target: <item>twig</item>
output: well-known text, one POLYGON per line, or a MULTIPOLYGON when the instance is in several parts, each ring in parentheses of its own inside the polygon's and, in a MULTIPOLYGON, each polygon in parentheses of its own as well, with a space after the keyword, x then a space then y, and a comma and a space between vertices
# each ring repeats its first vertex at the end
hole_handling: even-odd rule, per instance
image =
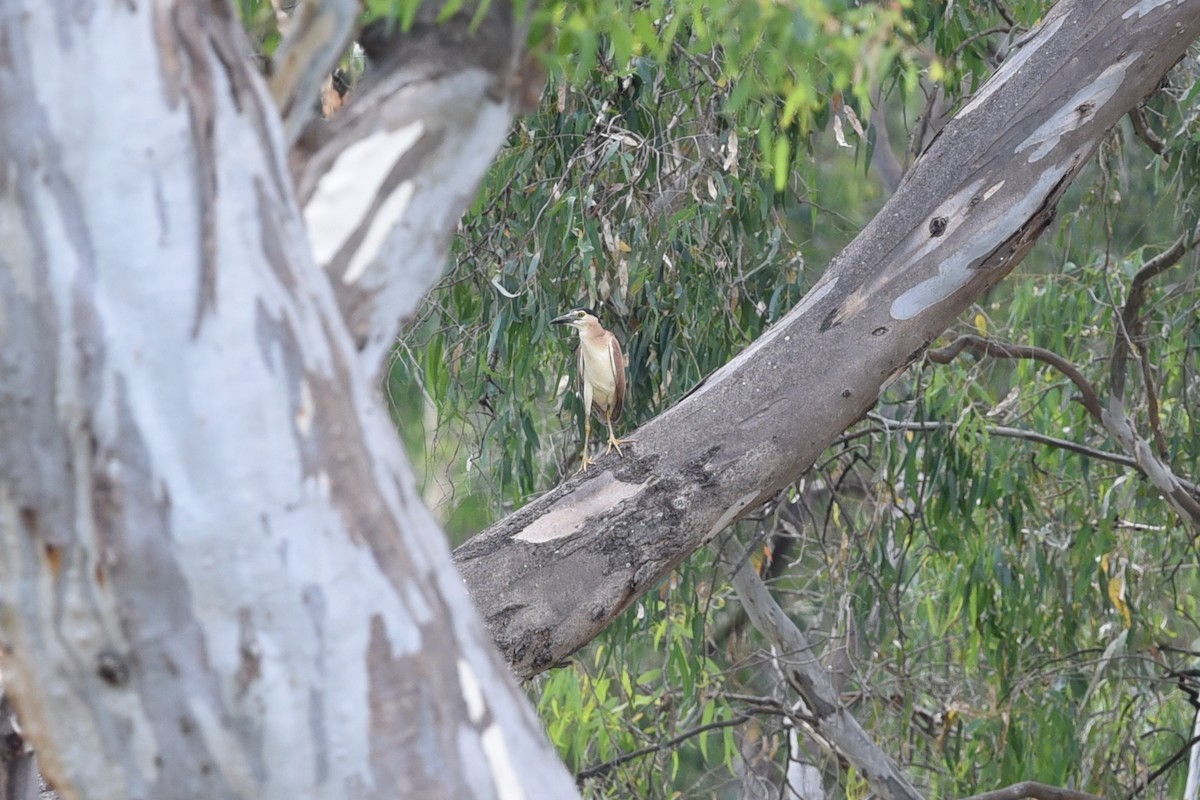
POLYGON ((1103 410, 1095 389, 1076 367, 1060 355, 1044 348, 1006 344, 973 335, 965 335, 958 338, 945 347, 928 351, 927 356, 931 361, 941 364, 948 364, 966 348, 994 357, 1014 359, 1030 359, 1040 361, 1056 368, 1072 381, 1083 396, 1081 401, 1090 414, 1098 421, 1102 421, 1103 410))
POLYGON ((689 739, 711 730, 737 726, 752 719, 751 715, 739 715, 730 719, 715 721, 689 729, 667 741, 645 747, 621 755, 609 761, 582 770, 576 776, 577 785, 590 778, 605 774, 619 765, 638 758, 675 747, 689 739))
MULTIPOLYGON (((1071 441, 1028 430, 1004 426, 988 426, 983 429, 988 435, 1020 439, 1059 448, 1085 456, 1135 469, 1145 478, 1146 474, 1134 457, 1102 450, 1071 441)), ((908 422, 886 418, 876 414, 869 414, 869 418, 877 421, 886 428, 917 431, 943 430, 953 428, 953 424, 942 422, 908 422)), ((1200 497, 1200 484, 1177 477, 1178 484, 1194 495, 1200 497)), ((869 428, 865 433, 860 435, 870 434, 869 428)))
POLYGON ((1137 346, 1144 384, 1146 390, 1147 412, 1147 418, 1161 459, 1167 459, 1169 454, 1164 433, 1162 429, 1157 394, 1149 360, 1148 349, 1144 341, 1138 341, 1137 346))
MULTIPOLYGON (((1033 431, 1005 426, 986 426, 983 430, 987 435, 1024 440, 1046 445, 1127 467, 1137 468, 1137 461, 1129 456, 1102 450, 1078 443, 1033 431)), ((917 432, 946 430, 954 427, 951 423, 935 421, 913 422, 888 418, 872 412, 868 414, 868 418, 880 424, 884 430, 900 430, 917 432)), ((845 435, 844 440, 870 434, 879 429, 867 429, 845 435)), ((1193 490, 1200 493, 1200 485, 1193 485, 1193 490)))
POLYGON ((918 120, 916 128, 912 133, 909 144, 909 163, 913 162, 924 150, 926 132, 931 127, 933 114, 940 90, 939 86, 935 85, 929 93, 925 106, 918 120))
POLYGON ((1001 0, 993 0, 993 3, 998 12, 1010 27, 1015 27, 1017 23, 1011 12, 1001 0))
POLYGON ((951 55, 956 57, 969 46, 978 40, 999 33, 1009 33, 1013 27, 1012 25, 1001 25, 992 27, 974 34, 961 41, 951 55))
POLYGON ((1111 360, 1111 383, 1113 394, 1120 399, 1124 399, 1126 361, 1134 338, 1140 336, 1142 326, 1141 311, 1145 302, 1147 286, 1151 280, 1177 264, 1183 256, 1200 242, 1200 235, 1190 240, 1182 234, 1174 243, 1161 253, 1147 261, 1137 272, 1131 282, 1128 296, 1120 315, 1120 334, 1115 342, 1111 360))
POLYGON ((1192 737, 1187 743, 1161 765, 1152 772, 1126 796, 1126 800, 1131 800, 1147 788, 1154 781, 1189 754, 1192 747, 1200 743, 1200 735, 1192 737))
POLYGON ((1143 107, 1139 106, 1131 110, 1129 114, 1135 133, 1156 155, 1163 156, 1167 149, 1164 140, 1149 128, 1149 123, 1143 107))

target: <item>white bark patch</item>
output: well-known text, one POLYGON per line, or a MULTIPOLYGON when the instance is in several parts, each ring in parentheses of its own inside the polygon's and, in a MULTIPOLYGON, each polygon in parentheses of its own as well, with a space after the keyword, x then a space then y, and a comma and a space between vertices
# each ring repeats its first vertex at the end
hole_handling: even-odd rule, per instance
POLYGON ((1177 2, 1179 0, 1143 0, 1135 6, 1129 9, 1122 15, 1122 19, 1128 19, 1136 14, 1139 19, 1151 13, 1156 10, 1169 5, 1173 2, 1177 2))
POLYGON ((392 165, 417 142, 424 131, 424 123, 419 120, 396 130, 376 132, 353 144, 337 157, 330 169, 319 180, 311 198, 303 210, 310 243, 318 264, 324 266, 337 254, 368 212, 390 171, 379 166, 392 165))
POLYGON ((1135 431, 1129 418, 1125 412, 1124 402, 1115 397, 1111 397, 1107 408, 1102 409, 1101 420, 1104 426, 1118 441, 1125 452, 1134 457, 1137 462, 1153 485, 1168 497, 1178 488, 1176 480, 1172 472, 1155 454, 1147 441, 1135 431))
POLYGON ((344 284, 351 284, 359 280, 375 257, 393 226, 397 224, 407 209, 415 191, 415 182, 406 180, 398 186, 381 206, 373 219, 361 244, 357 249, 342 279, 344 284))
POLYGON ((1035 214, 1053 186, 1063 177, 1075 161, 1077 153, 1070 153, 1060 164, 1041 173, 1036 184, 1016 202, 980 232, 985 235, 968 238, 965 242, 956 244, 955 248, 939 266, 938 274, 925 280, 903 293, 893 301, 890 311, 892 318, 899 320, 912 319, 947 298, 974 278, 973 266, 980 262, 1035 214))
POLYGON ((609 511, 621 502, 642 490, 646 484, 631 484, 616 480, 610 472, 605 472, 600 478, 586 482, 575 491, 572 502, 561 504, 549 513, 537 519, 513 538, 519 540, 534 543, 542 543, 570 536, 582 529, 593 515, 609 511))
POLYGON ((472 722, 477 724, 484 718, 487 708, 481 687, 472 668, 463 658, 457 660, 457 669, 459 682, 466 705, 469 718, 472 722))
POLYGON ((983 87, 958 115, 959 120, 965 118, 979 107, 996 91, 1007 84, 1010 77, 1016 74, 1042 45, 1054 39, 1056 33, 1066 19, 1066 15, 1058 14, 1051 20, 1027 43, 1005 61, 996 75, 985 83, 983 87))
POLYGON ((33 296, 34 290, 33 270, 29 267, 36 262, 33 243, 29 235, 30 228, 20 201, 15 181, 10 181, 10 197, 0 197, 9 213, 0 214, 0 241, 4 242, 4 253, 6 265, 13 278, 16 290, 26 296, 33 296))
POLYGON ((982 200, 985 201, 989 200, 992 196, 1004 186, 1005 182, 1006 181, 1002 180, 985 190, 982 194, 982 200))
POLYGON ((313 477, 306 481, 306 489, 311 488, 315 490, 317 494, 316 496, 323 500, 327 500, 330 496, 330 479, 328 474, 323 469, 313 477))
POLYGON ((504 736, 498 725, 492 724, 481 736, 482 747, 488 760, 498 800, 525 800, 526 795, 511 762, 504 736))
POLYGON ((1015 149, 1015 153, 1021 153, 1028 149, 1033 148, 1028 160, 1032 163, 1039 161, 1057 147, 1063 136, 1087 124, 1095 116, 1096 110, 1104 105, 1116 93, 1124 79, 1127 67, 1141 57, 1142 51, 1136 51, 1109 67, 1092 83, 1079 91, 1015 149))

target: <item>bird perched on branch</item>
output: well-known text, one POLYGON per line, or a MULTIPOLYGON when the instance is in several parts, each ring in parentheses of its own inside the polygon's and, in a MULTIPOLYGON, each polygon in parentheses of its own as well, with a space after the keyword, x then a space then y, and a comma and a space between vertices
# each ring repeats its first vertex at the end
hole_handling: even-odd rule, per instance
POLYGON ((551 320, 552 324, 570 325, 578 332, 580 342, 577 358, 578 377, 585 410, 585 434, 581 471, 585 470, 593 461, 588 454, 591 412, 595 413, 605 421, 608 431, 608 452, 615 448, 622 456, 621 445, 633 441, 616 438, 612 425, 621 415, 626 389, 625 360, 617 338, 602 327, 594 311, 579 307, 551 320))

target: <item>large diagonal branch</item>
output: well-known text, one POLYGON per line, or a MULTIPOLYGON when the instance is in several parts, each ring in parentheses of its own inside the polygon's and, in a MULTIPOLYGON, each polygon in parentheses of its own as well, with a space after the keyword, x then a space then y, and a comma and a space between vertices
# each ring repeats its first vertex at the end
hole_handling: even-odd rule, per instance
POLYGON ((595 636, 608 622, 702 544, 803 473, 831 441, 875 404, 882 386, 907 367, 982 292, 1000 280, 1023 258, 1054 217, 1056 204, 1110 127, 1151 92, 1200 31, 1200 0, 1170 3, 1062 1, 930 145, 891 200, 839 257, 796 309, 674 407, 638 430, 632 452, 602 458, 590 472, 571 479, 458 548, 455 560, 498 643, 518 675, 530 675, 557 663, 595 636))

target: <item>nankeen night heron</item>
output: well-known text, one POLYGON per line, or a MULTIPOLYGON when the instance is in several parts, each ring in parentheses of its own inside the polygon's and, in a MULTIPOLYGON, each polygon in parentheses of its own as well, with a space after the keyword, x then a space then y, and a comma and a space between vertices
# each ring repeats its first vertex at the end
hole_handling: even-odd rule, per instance
POLYGON ((577 358, 578 377, 585 410, 585 435, 581 471, 594 461, 588 455, 591 412, 595 413, 605 421, 608 431, 608 452, 615 448, 622 456, 621 445, 633 440, 623 440, 616 437, 612 425, 621 415, 626 389, 625 360, 617 338, 602 327, 594 311, 586 308, 576 308, 552 320, 552 324, 570 325, 577 331, 580 341, 577 358))

